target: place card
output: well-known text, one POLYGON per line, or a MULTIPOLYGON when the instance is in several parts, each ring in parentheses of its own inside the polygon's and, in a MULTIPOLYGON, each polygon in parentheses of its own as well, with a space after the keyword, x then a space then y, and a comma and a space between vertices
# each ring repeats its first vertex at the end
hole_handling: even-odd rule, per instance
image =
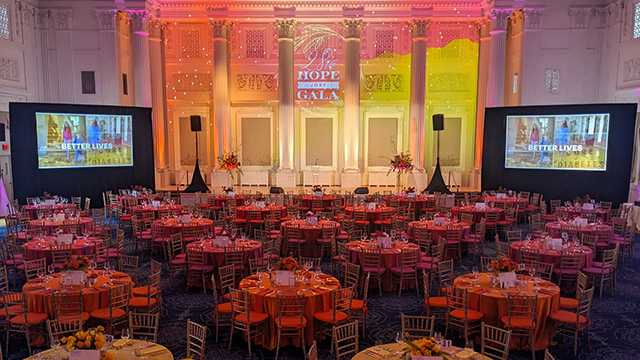
POLYGON ((446 217, 442 216, 434 216, 433 222, 434 226, 445 226, 446 221, 446 217))
POLYGON ((276 270, 276 283, 277 285, 290 286, 295 286, 295 276, 293 272, 291 271, 282 271, 278 270, 277 272, 276 270))

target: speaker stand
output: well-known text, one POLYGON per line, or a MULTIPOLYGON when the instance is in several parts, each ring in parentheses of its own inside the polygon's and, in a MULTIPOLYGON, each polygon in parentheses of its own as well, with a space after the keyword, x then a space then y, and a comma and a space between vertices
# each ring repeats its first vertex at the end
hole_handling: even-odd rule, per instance
POLYGON ((198 159, 199 152, 199 148, 197 132, 196 133, 196 161, 194 169, 194 174, 193 174, 191 183, 189 185, 183 192, 187 193, 191 193, 200 192, 205 193, 209 192, 209 189, 202 177, 199 167, 199 157, 198 159))
POLYGON ((438 131, 437 142, 437 164, 432 178, 429 184, 422 192, 439 192, 445 194, 451 194, 451 192, 445 183, 441 172, 440 163, 439 150, 440 152, 440 131, 438 131))

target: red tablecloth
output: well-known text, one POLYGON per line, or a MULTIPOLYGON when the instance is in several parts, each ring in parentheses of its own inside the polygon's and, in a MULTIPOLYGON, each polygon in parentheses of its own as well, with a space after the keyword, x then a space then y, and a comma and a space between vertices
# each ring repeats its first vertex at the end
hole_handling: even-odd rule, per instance
MULTIPOLYGON (((446 234, 447 226, 437 226, 433 224, 433 221, 429 220, 424 222, 418 221, 410 222, 407 226, 406 234, 410 238, 414 238, 414 229, 417 224, 427 224, 427 229, 430 233, 433 244, 437 244, 440 237, 446 238, 446 234)), ((462 227, 463 231, 463 237, 468 236, 470 231, 470 225, 464 223, 458 222, 453 224, 453 225, 462 227)))
MULTIPOLYGON (((392 247, 390 248, 381 249, 381 267, 382 267, 388 270, 392 267, 399 266, 401 259, 401 250, 404 249, 414 250, 418 253, 420 249, 418 245, 411 243, 406 244, 399 242, 393 242, 392 247)), ((347 248, 349 251, 349 261, 355 264, 361 265, 361 253, 363 248, 370 249, 377 249, 377 246, 371 244, 367 241, 364 242, 360 241, 351 241, 346 244, 347 248)), ((388 272, 386 273, 384 284, 385 291, 392 291, 394 286, 393 281, 393 276, 388 272)))
POLYGON ((250 215, 249 215, 251 211, 261 211, 261 219, 265 219, 270 212, 274 211, 278 214, 280 218, 287 216, 286 207, 281 205, 275 205, 267 206, 263 208, 259 208, 252 206, 248 206, 242 205, 244 206, 238 206, 236 210, 236 219, 245 219, 249 220, 250 215))
POLYGON ((322 197, 317 197, 314 195, 300 195, 294 197, 294 201, 300 201, 301 207, 308 208, 312 208, 312 200, 322 199, 324 208, 326 209, 330 208, 334 205, 332 204, 333 200, 340 199, 342 204, 343 197, 338 195, 325 195, 322 197))
POLYGON ((429 200, 436 200, 433 196, 428 197, 424 197, 420 196, 411 198, 404 194, 396 195, 392 197, 386 197, 384 200, 386 205, 390 205, 392 198, 398 201, 400 207, 408 207, 409 204, 412 203, 414 204, 415 212, 415 216, 414 220, 418 220, 422 214, 424 208, 426 207, 429 200))
POLYGON ((227 201, 232 200, 232 199, 236 201, 236 205, 237 207, 243 205, 244 205, 245 200, 249 200, 249 197, 242 195, 237 195, 234 197, 225 196, 221 195, 217 195, 214 200, 215 206, 220 207, 226 207, 226 205, 227 201))
MULTIPOLYGON (((27 249, 29 253, 29 259, 32 260, 43 258, 47 258, 47 264, 52 264, 52 255, 50 241, 53 241, 55 238, 51 236, 46 236, 43 242, 36 240, 24 243, 22 247, 27 249)), ((92 237, 87 238, 76 238, 74 243, 72 245, 72 255, 89 255, 94 254, 95 242, 99 238, 92 237)))
POLYGON ((451 212, 453 217, 460 218, 460 213, 469 213, 473 214, 473 220, 475 224, 481 221, 481 219, 485 217, 486 212, 491 211, 498 211, 498 220, 503 220, 505 217, 505 210, 501 208, 493 207, 495 208, 489 208, 486 210, 477 210, 473 204, 468 206, 458 207, 452 207, 451 212))
POLYGON ((119 201, 122 206, 125 206, 126 204, 125 200, 134 200, 137 206, 145 202, 149 203, 153 200, 160 200, 161 198, 159 194, 145 195, 147 194, 140 194, 136 196, 130 195, 119 195, 118 197, 119 201))
POLYGON ((570 220, 571 219, 581 216, 584 212, 584 214, 594 214, 598 217, 604 222, 609 218, 610 210, 601 209, 585 210, 581 208, 573 206, 565 207, 567 206, 561 206, 556 208, 556 211, 566 211, 570 220))
MULTIPOLYGON (((520 249, 524 247, 532 249, 540 249, 539 255, 540 255, 539 261, 547 263, 554 263, 554 269, 560 267, 561 257, 561 251, 541 248, 538 241, 533 241, 526 245, 525 242, 518 241, 510 244, 510 252, 509 256, 516 262, 520 262, 520 249)), ((585 246, 579 245, 578 249, 582 251, 580 268, 589 267, 592 265, 593 257, 593 251, 589 248, 585 246)), ((575 250, 575 247, 570 248, 575 250)))
POLYGON ((69 203, 63 204, 61 203, 54 206, 44 205, 25 205, 21 208, 28 212, 30 219, 38 219, 37 211, 40 210, 50 209, 57 210, 67 210, 65 209, 73 210, 77 210, 76 204, 69 203))
MULTIPOLYGON (((308 225, 305 220, 293 220, 289 221, 286 221, 281 224, 281 231, 284 236, 284 240, 288 238, 287 228, 295 224, 300 226, 300 236, 307 240, 305 246, 305 252, 304 256, 311 257, 317 257, 316 250, 315 240, 322 235, 323 225, 335 225, 336 232, 336 236, 340 234, 340 226, 338 222, 327 220, 319 220, 318 225, 308 225)), ((285 246, 289 245, 285 242, 284 254, 287 254, 291 251, 285 246)))
POLYGON ((486 198, 489 202, 500 203, 516 203, 518 204, 520 209, 524 209, 528 207, 529 203, 529 200, 527 199, 515 197, 508 197, 504 199, 497 199, 496 196, 487 196, 486 198))
MULTIPOLYGON (((580 239, 582 234, 595 235, 598 231, 608 232, 612 231, 612 227, 608 225, 604 224, 599 224, 595 225, 589 225, 585 227, 577 227, 578 238, 580 239)), ((545 225, 545 230, 550 236, 555 237, 561 237, 562 231, 563 223, 556 221, 554 222, 550 222, 545 225)), ((566 226, 571 226, 567 222, 566 226)))
POLYGON ((152 212, 154 213, 154 218, 158 218, 160 210, 164 211, 165 210, 170 211, 168 210, 175 211, 181 211, 183 206, 176 204, 170 204, 168 205, 162 205, 157 208, 147 205, 138 205, 132 208, 132 213, 135 215, 139 215, 138 218, 142 218, 142 214, 152 212))
MULTIPOLYGON (((59 227, 63 226, 63 222, 54 222, 48 218, 41 220, 31 220, 29 227, 32 228, 42 228, 46 235, 52 235, 59 227), (41 226, 42 222, 44 222, 44 226, 41 226)), ((88 217, 81 217, 80 220, 80 232, 91 231, 93 227, 93 220, 88 217)), ((77 217, 76 219, 72 219, 74 224, 78 223, 77 217)))
POLYGON ((369 210, 362 206, 349 206, 345 208, 345 215, 350 218, 354 218, 354 213, 358 211, 366 211, 366 219, 372 223, 376 220, 382 219, 382 213, 389 213, 393 214, 396 210, 394 208, 386 206, 380 206, 376 209, 372 210, 369 210))
MULTIPOLYGON (((180 222, 173 219, 166 220, 156 219, 152 225, 153 226, 160 226, 164 225, 164 237, 170 237, 170 235, 182 232, 183 224, 180 222)), ((203 231, 205 235, 210 232, 214 231, 213 221, 209 219, 196 219, 194 218, 191 223, 196 224, 199 230, 203 231)))
MULTIPOLYGON (((204 263, 207 265, 213 265, 217 267, 224 266, 225 260, 225 248, 212 245, 212 239, 208 239, 203 242, 196 241, 187 245, 187 249, 197 247, 203 248, 204 254, 204 263)), ((262 257, 262 243, 254 240, 247 240, 245 241, 237 241, 235 246, 243 246, 245 253, 245 260, 262 257)))

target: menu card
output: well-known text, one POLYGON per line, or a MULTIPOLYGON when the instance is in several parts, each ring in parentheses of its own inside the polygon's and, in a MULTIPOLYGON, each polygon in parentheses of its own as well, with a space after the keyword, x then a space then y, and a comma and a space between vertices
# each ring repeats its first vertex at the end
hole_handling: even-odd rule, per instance
POLYGON ((594 208, 594 204, 592 203, 583 203, 583 209, 586 210, 593 210, 594 208))
POLYGON ((379 236, 378 235, 377 240, 378 247, 383 248, 391 248, 392 246, 392 241, 390 237, 388 236, 379 236))
POLYGON ((216 235, 215 240, 215 246, 220 247, 228 247, 230 239, 229 240, 229 236, 226 236, 216 235))
POLYGON ((485 211, 486 209, 486 203, 482 202, 476 202, 475 205, 475 209, 481 211, 485 211))
POLYGON ((516 276, 515 272, 504 272, 498 274, 499 276, 499 282, 501 287, 504 288, 509 288, 515 286, 516 276))
POLYGON ((73 234, 58 234, 57 238, 57 242, 60 244, 64 244, 69 245, 73 243, 73 234))
POLYGON ((445 226, 446 221, 446 217, 442 216, 434 216, 433 222, 434 224, 434 226, 445 226))
POLYGON ((276 284, 286 286, 295 286, 295 276, 293 272, 291 271, 282 271, 278 270, 277 272, 276 270, 276 284))
POLYGON ((307 217, 306 218, 306 223, 307 225, 311 225, 315 226, 318 225, 318 217, 316 216, 309 216, 307 217))

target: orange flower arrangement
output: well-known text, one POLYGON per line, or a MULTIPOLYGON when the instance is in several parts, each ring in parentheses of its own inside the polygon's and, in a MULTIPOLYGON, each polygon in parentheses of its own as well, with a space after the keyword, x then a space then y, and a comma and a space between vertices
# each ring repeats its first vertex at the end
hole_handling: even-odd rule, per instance
POLYGON ((405 342, 408 346, 407 350, 409 350, 412 356, 437 356, 442 354, 440 348, 436 342, 434 337, 429 338, 424 338, 412 341, 405 342))
POLYGON ((233 170, 238 170, 239 173, 242 174, 242 170, 240 168, 241 164, 239 160, 238 155, 234 152, 225 152, 218 157, 219 165, 219 169, 227 171, 230 175, 233 180, 233 170))
POLYGON ((504 256, 500 256, 493 260, 492 259, 491 266, 492 270, 497 273, 515 271, 517 268, 517 264, 509 258, 504 256))
POLYGON ((105 340, 103 332, 104 332, 104 326, 98 326, 95 330, 89 331, 79 331, 74 334, 67 337, 63 337, 60 341, 67 346, 65 347, 70 350, 75 349, 92 349, 99 350, 103 347, 105 340))
POLYGON ((295 258, 291 257, 287 257, 281 259, 274 264, 274 269, 277 270, 293 271, 297 270, 301 267, 300 266, 298 262, 295 258))
POLYGON ((72 270, 83 271, 87 269, 89 267, 90 261, 88 257, 83 255, 73 255, 72 257, 65 261, 65 262, 62 268, 64 270, 72 270))

